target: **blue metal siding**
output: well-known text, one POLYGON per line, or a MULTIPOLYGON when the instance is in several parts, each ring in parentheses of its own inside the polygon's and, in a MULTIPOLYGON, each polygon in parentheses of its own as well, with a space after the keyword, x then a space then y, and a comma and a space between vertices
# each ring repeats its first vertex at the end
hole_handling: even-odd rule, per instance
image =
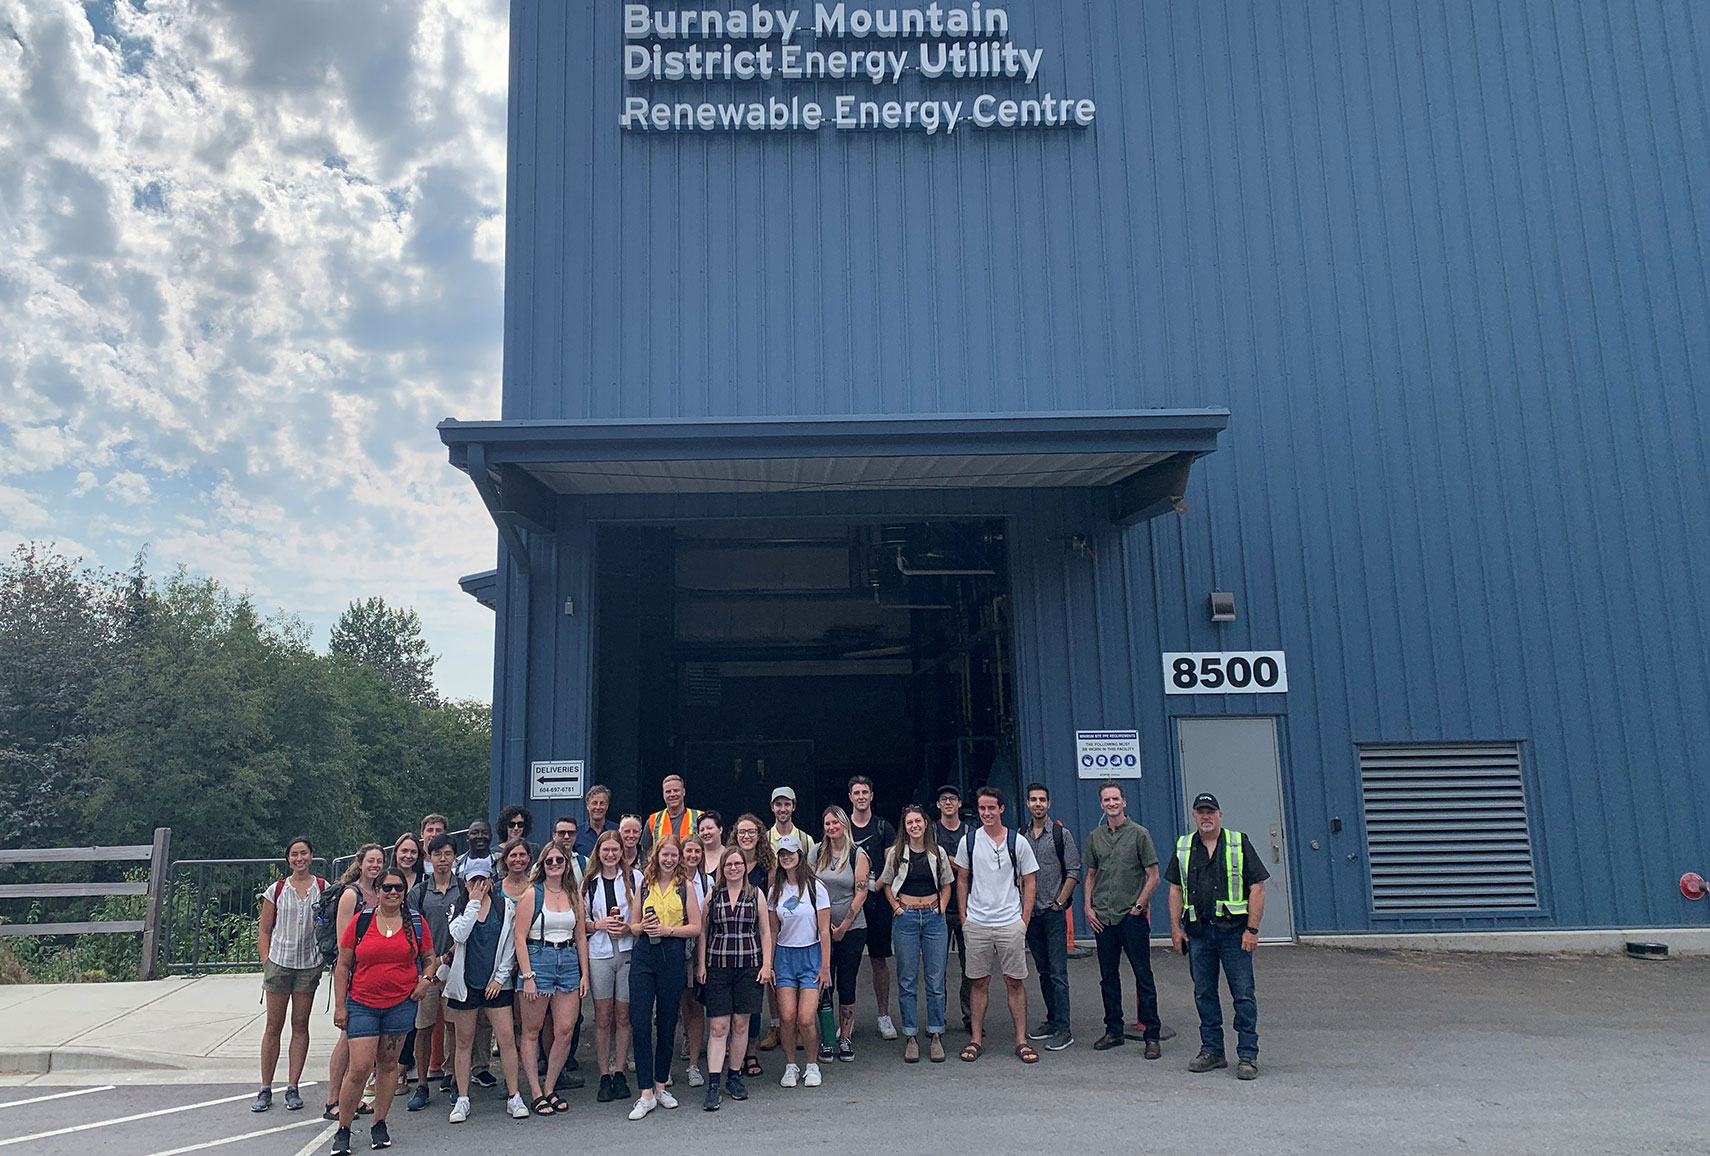
MULTIPOLYGON (((628 138, 616 128, 620 5, 516 0, 504 417, 666 417, 1227 406, 1234 414, 1220 450, 1196 466, 1187 515, 1101 536, 1091 565, 1039 544, 1013 554, 1026 766, 1064 767, 1075 726, 1135 724, 1145 732, 1142 813, 1161 836, 1178 809, 1169 713, 1286 711, 1281 733, 1302 931, 1415 925, 1369 913, 1355 742, 1520 740, 1545 908, 1527 921, 1565 927, 1704 924, 1707 911, 1678 898, 1673 879, 1710 861, 1710 801, 1703 753, 1710 707, 1710 417, 1698 396, 1710 380, 1710 6, 1691 0, 1086 1, 1009 3, 1016 40, 1041 45, 1052 91, 1091 92, 1099 122, 1085 133, 628 138), (1291 691, 1284 699, 1165 698, 1160 650, 1281 648, 1289 651, 1291 691), (1240 620, 1214 627, 1203 606, 1214 584, 1237 592, 1240 620)), ((537 589, 537 613, 587 584, 585 517, 875 512, 893 501, 820 494, 796 499, 609 500, 564 512, 552 597, 537 589)), ((560 609, 530 642, 531 734, 574 749, 586 733, 587 648, 560 609)), ((1091 495, 1075 492, 920 496, 905 511, 974 509, 1011 515, 1020 541, 1099 527, 1091 495)), ((1079 830, 1096 820, 1087 790, 1073 789, 1079 830)), ((1514 926, 1515 919, 1465 917, 1419 925, 1514 926)))

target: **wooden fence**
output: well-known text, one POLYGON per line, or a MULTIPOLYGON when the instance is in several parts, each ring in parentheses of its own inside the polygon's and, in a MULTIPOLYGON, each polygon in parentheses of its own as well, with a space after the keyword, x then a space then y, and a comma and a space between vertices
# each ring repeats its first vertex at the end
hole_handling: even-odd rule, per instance
POLYGON ((36 900, 49 898, 127 896, 147 896, 144 919, 49 923, 0 923, 0 936, 33 935, 71 935, 139 932, 143 935, 141 979, 155 979, 159 973, 160 943, 171 828, 156 828, 152 844, 106 847, 72 847, 0 850, 0 866, 69 863, 149 862, 149 876, 147 882, 0 884, 0 900, 36 900))

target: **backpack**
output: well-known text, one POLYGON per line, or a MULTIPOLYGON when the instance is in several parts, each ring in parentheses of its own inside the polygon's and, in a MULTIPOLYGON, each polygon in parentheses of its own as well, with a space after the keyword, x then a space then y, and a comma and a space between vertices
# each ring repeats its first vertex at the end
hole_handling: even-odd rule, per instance
POLYGON ((314 910, 314 928, 316 945, 324 965, 331 966, 337 963, 339 949, 337 922, 337 914, 339 902, 344 892, 353 885, 344 883, 335 883, 324 888, 314 910))
MULTIPOLYGON (((277 907, 283 888, 289 884, 289 879, 279 879, 267 891, 262 894, 277 907)), ((313 877, 315 886, 318 890, 315 900, 317 907, 321 896, 329 885, 327 880, 318 876, 313 877)))
MULTIPOLYGON (((411 954, 419 954, 419 944, 424 932, 424 923, 421 915, 413 910, 408 911, 409 918, 405 923, 406 935, 413 950, 411 954)), ((373 923, 375 912, 374 908, 366 908, 356 916, 354 943, 359 944, 373 923)))
MULTIPOLYGON (((1014 882, 1018 897, 1021 895, 1021 876, 1017 855, 1017 829, 1009 826, 1006 836, 1006 849, 1011 860, 1014 882)), ((969 861, 969 895, 971 900, 973 892, 975 874, 974 870, 975 840, 976 833, 984 829, 978 825, 967 824, 968 832, 963 842, 969 861)), ((1061 833, 1059 829, 1057 847, 1059 858, 1062 854, 1061 833)))

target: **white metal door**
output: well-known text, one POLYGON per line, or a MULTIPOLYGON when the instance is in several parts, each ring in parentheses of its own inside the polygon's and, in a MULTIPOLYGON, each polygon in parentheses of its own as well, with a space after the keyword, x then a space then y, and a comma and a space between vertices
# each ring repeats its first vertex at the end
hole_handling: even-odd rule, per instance
MULTIPOLYGON (((1293 939, 1294 932, 1276 727, 1273 717, 1178 718, 1178 738, 1185 795, 1184 812, 1194 796, 1201 792, 1213 793, 1221 805, 1225 827, 1245 832, 1271 873, 1261 927, 1263 939, 1293 939)), ((1191 815, 1184 818, 1191 830, 1191 815)))

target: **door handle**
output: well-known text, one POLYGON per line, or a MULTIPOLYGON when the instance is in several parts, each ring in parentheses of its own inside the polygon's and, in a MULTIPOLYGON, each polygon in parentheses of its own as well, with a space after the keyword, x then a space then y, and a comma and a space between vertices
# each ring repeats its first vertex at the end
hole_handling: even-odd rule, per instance
POLYGON ((1270 824, 1271 847, 1273 858, 1273 863, 1280 863, 1281 853, 1281 846, 1279 824, 1270 824))

